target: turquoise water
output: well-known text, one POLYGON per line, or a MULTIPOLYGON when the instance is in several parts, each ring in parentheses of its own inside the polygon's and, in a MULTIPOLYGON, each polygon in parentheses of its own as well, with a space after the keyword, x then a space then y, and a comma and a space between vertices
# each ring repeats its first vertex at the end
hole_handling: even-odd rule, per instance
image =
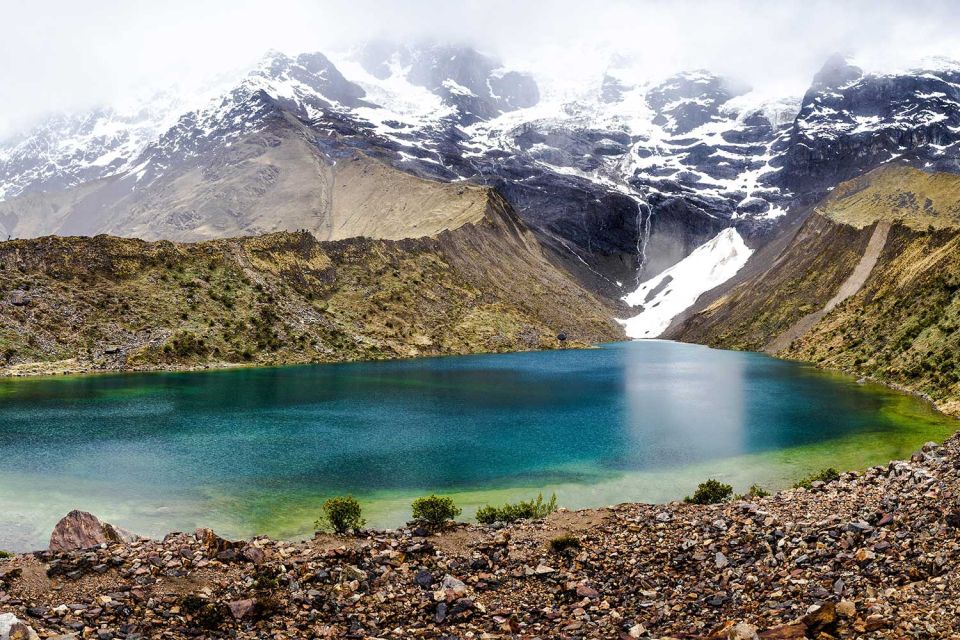
POLYGON ((758 354, 721 351, 670 342, 648 341, 606 345, 597 349, 194 373, 130 374, 0 381, 0 548, 39 548, 59 515, 80 507, 133 530, 154 535, 208 524, 231 536, 308 534, 319 505, 329 495, 351 493, 363 502, 372 526, 395 526, 406 520, 411 498, 432 491, 454 493, 469 517, 482 502, 531 497, 539 491, 556 491, 562 506, 598 506, 621 501, 676 499, 709 475, 726 479, 742 490, 755 481, 781 487, 812 469, 828 466, 859 467, 906 455, 928 439, 943 439, 955 424, 912 397, 758 354))

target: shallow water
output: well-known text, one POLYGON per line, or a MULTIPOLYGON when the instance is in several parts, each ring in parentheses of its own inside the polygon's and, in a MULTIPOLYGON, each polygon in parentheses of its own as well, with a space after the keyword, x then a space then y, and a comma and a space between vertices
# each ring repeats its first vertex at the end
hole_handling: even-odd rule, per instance
POLYGON ((136 374, 1 381, 0 390, 0 549, 40 548, 57 518, 77 507, 138 532, 155 535, 204 525, 231 536, 307 534, 324 498, 349 492, 362 501, 371 526, 396 526, 408 517, 411 498, 431 491, 454 493, 469 517, 477 505, 556 491, 560 504, 572 508, 628 501, 659 501, 680 498, 708 476, 724 479, 741 491, 755 481, 776 488, 821 467, 859 468, 907 455, 926 440, 943 440, 957 425, 913 397, 759 354, 721 351, 671 342, 649 341, 604 345, 600 349, 439 358, 404 361, 187 373, 136 374))

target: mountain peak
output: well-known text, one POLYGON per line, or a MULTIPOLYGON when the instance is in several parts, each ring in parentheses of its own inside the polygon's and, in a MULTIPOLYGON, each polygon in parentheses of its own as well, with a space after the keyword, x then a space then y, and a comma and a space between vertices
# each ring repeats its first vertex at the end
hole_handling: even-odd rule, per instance
POLYGON ((839 53, 833 53, 826 61, 814 77, 811 88, 818 91, 829 88, 838 88, 855 81, 863 76, 863 69, 853 63, 850 56, 839 53))

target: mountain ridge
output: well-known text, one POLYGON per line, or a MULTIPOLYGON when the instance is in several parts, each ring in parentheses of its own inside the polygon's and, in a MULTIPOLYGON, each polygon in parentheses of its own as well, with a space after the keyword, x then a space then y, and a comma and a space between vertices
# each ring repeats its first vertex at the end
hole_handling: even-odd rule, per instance
POLYGON ((375 359, 584 346, 623 337, 603 302, 577 284, 566 272, 552 263, 529 231, 495 192, 488 190, 483 217, 429 237, 386 240, 358 237, 324 242, 303 231, 184 244, 113 237, 47 237, 0 242, 0 268, 4 274, 0 300, 2 373, 13 376, 70 372, 198 368, 375 359))

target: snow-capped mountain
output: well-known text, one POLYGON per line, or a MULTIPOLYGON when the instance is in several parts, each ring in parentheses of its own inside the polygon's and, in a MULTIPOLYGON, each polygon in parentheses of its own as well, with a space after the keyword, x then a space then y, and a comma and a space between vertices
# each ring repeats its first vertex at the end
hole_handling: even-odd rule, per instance
POLYGON ((8 199, 27 193, 63 189, 129 169, 129 162, 170 125, 183 110, 183 105, 177 97, 166 94, 160 94, 126 108, 106 107, 82 114, 59 114, 47 120, 27 134, 16 136, 0 145, 0 199, 8 199))
POLYGON ((783 183, 799 193, 817 194, 882 163, 904 157, 927 169, 957 172, 960 165, 960 64, 946 60, 932 60, 923 68, 890 73, 866 74, 856 65, 836 55, 828 61, 805 96, 791 133, 788 150, 784 158, 785 169, 783 183))
POLYGON ((0 232, 21 236, 54 233, 108 233, 188 240, 305 227, 326 238, 338 237, 330 213, 344 166, 358 153, 413 175, 448 182, 466 181, 495 186, 561 262, 597 290, 615 299, 624 296, 733 227, 750 245, 757 245, 778 220, 820 197, 837 182, 898 156, 922 166, 955 171, 960 153, 960 66, 948 63, 898 73, 866 74, 844 59, 830 59, 803 97, 768 96, 704 70, 680 73, 656 82, 640 82, 625 64, 597 71, 594 81, 563 92, 472 48, 441 45, 408 47, 377 43, 332 56, 312 53, 292 57, 272 51, 257 66, 203 106, 186 108, 183 102, 151 102, 152 108, 126 113, 108 109, 54 119, 0 147, 0 232))

